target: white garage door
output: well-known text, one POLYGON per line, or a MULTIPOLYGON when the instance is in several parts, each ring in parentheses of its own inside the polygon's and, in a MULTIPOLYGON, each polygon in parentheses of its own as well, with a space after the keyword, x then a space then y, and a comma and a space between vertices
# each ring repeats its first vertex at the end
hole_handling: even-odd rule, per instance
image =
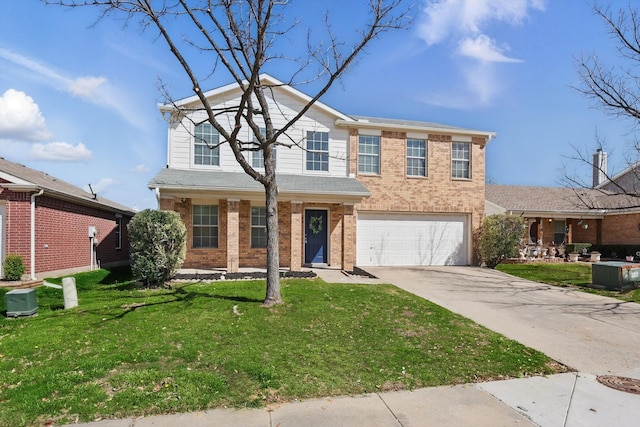
POLYGON ((357 266, 400 266, 423 265, 468 265, 468 223, 466 215, 448 216, 375 213, 365 213, 359 212, 357 223, 357 266))

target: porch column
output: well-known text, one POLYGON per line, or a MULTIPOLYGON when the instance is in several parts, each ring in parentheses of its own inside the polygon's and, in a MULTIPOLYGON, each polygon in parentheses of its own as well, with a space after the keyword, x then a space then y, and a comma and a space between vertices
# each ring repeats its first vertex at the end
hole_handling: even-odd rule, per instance
POLYGON ((356 224, 354 213, 354 205, 344 204, 343 207, 343 216, 342 220, 343 224, 342 255, 342 269, 346 271, 353 271, 355 261, 356 247, 356 240, 355 236, 356 224))
MULTIPOLYGON (((543 225, 544 225, 541 217, 538 217, 536 218, 538 230, 538 240, 542 242, 543 245, 544 243, 544 236, 543 225)), ((536 244, 537 244, 537 242, 533 242, 536 244)))
POLYGON ((239 200, 235 199, 228 199, 227 202, 227 272, 237 272, 239 267, 239 200))
POLYGON ((300 271, 302 266, 302 243, 303 245, 302 236, 302 202, 292 201, 291 203, 290 238, 291 238, 290 245, 290 271, 300 271))

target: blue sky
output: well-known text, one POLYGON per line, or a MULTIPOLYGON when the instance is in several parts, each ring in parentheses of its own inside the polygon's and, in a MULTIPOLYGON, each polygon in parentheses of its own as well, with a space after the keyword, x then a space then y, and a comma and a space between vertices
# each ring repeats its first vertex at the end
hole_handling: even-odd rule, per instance
MULTIPOLYGON (((602 22, 592 14, 590 1, 576 0, 414 0, 415 21, 410 29, 381 36, 321 101, 347 114, 429 121, 498 133, 487 147, 487 177, 495 183, 521 185, 561 186, 563 165, 591 173, 578 163, 567 158, 575 154, 572 145, 588 152, 595 149, 595 133, 606 139, 610 172, 624 170, 634 123, 606 115, 571 87, 579 84, 575 63, 577 55, 596 53, 607 63, 617 64, 616 49, 602 22)), ((98 22, 97 8, 69 9, 46 5, 34 0, 0 0, 0 155, 83 187, 90 183, 100 195, 138 209, 156 207, 155 197, 146 184, 166 163, 166 125, 156 107, 163 99, 157 85, 162 80, 175 99, 191 96, 191 86, 161 39, 153 31, 141 32, 136 23, 109 18, 98 22)), ((298 0, 292 13, 302 18, 302 25, 317 25, 319 13, 329 7, 336 31, 349 37, 361 0, 298 0)), ((202 84, 209 89, 232 82, 224 73, 216 73, 202 84)), ((265 71, 282 80, 288 79, 287 67, 271 66, 265 71)), ((606 2, 615 10, 628 7, 627 0, 606 2)), ((193 63, 201 64, 205 55, 194 55, 193 63)))

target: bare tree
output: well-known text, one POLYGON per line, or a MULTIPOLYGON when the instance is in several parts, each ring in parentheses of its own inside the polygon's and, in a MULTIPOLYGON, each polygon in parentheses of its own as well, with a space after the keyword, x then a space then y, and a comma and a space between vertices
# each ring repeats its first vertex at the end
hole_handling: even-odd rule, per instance
POLYGON ((264 305, 269 306, 281 303, 279 271, 277 184, 275 170, 274 147, 283 143, 278 141, 317 102, 354 62, 367 46, 382 33, 407 27, 409 23, 409 8, 404 6, 404 0, 366 0, 369 21, 356 31, 355 41, 349 44, 339 41, 331 27, 327 12, 324 21, 325 41, 314 43, 311 30, 307 31, 306 55, 291 59, 277 42, 287 38, 288 34, 299 25, 300 20, 287 18, 287 13, 291 8, 288 0, 44 0, 48 3, 71 7, 90 6, 100 9, 100 20, 115 14, 129 20, 137 18, 143 29, 154 28, 165 42, 188 78, 209 122, 220 134, 222 143, 229 144, 237 161, 246 174, 262 184, 265 190, 267 225, 267 281, 264 305), (275 129, 268 101, 270 86, 260 82, 260 75, 267 66, 279 61, 293 61, 296 65, 285 85, 295 85, 312 79, 319 87, 309 101, 283 126, 275 129), (218 72, 227 72, 241 89, 242 95, 238 104, 222 110, 214 109, 202 89, 202 74, 188 58, 188 52, 193 48, 208 59, 205 77, 218 72), (264 171, 255 170, 242 154, 246 151, 263 151, 264 171), (249 127, 254 137, 252 141, 243 140, 240 131, 245 126, 249 127), (219 118, 233 116, 231 127, 219 118))
MULTIPOLYGON (((640 124, 640 76, 637 72, 640 61, 640 13, 630 2, 628 8, 612 12, 609 6, 604 6, 596 2, 593 7, 594 14, 602 19, 608 32, 612 38, 622 61, 620 65, 611 66, 602 61, 596 53, 580 55, 576 61, 581 85, 574 88, 593 101, 595 106, 616 117, 630 120, 634 128, 640 124)), ((623 183, 616 181, 602 165, 594 165, 590 155, 574 148, 574 155, 570 158, 581 164, 589 166, 594 174, 600 174, 608 184, 593 191, 581 191, 592 188, 590 181, 583 178, 578 174, 565 174, 564 182, 581 190, 576 192, 582 203, 591 209, 598 209, 605 205, 610 209, 623 209, 640 206, 640 169, 636 168, 640 146, 636 138, 629 148, 626 158, 629 168, 627 180, 623 183)), ((596 142, 599 149, 604 150, 604 138, 596 134, 596 142)))

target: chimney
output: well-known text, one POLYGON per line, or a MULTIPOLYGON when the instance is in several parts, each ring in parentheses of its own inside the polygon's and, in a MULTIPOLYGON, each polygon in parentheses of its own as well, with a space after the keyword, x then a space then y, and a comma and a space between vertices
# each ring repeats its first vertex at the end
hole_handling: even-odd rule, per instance
POLYGON ((601 149, 597 149, 596 153, 593 156, 593 186, 594 188, 602 184, 607 178, 607 153, 601 149))

